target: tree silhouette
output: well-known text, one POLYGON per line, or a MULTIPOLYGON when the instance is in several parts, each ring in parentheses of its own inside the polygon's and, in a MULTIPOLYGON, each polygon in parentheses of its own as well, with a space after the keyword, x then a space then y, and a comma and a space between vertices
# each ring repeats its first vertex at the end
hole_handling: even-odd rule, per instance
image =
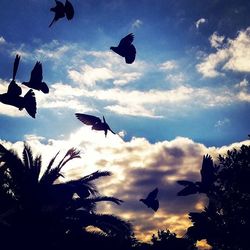
POLYGON ((96 202, 108 201, 119 204, 123 201, 116 198, 107 196, 100 196, 98 190, 92 182, 101 177, 109 176, 112 173, 105 171, 97 171, 79 179, 62 182, 58 182, 58 178, 63 176, 61 170, 69 161, 80 157, 80 152, 73 148, 68 151, 60 162, 54 166, 58 153, 52 158, 45 171, 41 174, 41 168, 42 164, 41 155, 34 157, 31 149, 25 142, 21 160, 15 151, 7 149, 0 144, 0 230, 2 238, 1 245, 9 249, 13 249, 17 247, 24 249, 68 249, 71 245, 76 247, 81 243, 90 243, 90 241, 98 237, 103 244, 113 238, 113 246, 122 245, 125 241, 130 244, 130 237, 132 237, 132 232, 130 224, 112 215, 95 214, 96 202), (92 233, 87 230, 88 226, 93 226, 101 231, 101 233, 96 232, 92 233))
POLYGON ((250 188, 249 184, 250 172, 250 146, 242 145, 239 150, 228 151, 226 156, 224 157, 220 155, 218 158, 218 164, 214 167, 216 168, 215 181, 206 194, 209 200, 206 208, 200 213, 191 213, 189 214, 193 224, 187 231, 187 236, 195 240, 206 239, 209 244, 215 249, 232 250, 230 249, 245 250, 249 249, 250 243, 250 239, 248 235, 250 230, 250 188))
POLYGON ((197 249, 192 240, 185 238, 178 238, 175 233, 172 233, 168 230, 159 230, 157 236, 155 235, 152 236, 152 240, 151 240, 153 244, 152 247, 153 250, 166 250, 164 249, 171 250, 195 250, 197 249))

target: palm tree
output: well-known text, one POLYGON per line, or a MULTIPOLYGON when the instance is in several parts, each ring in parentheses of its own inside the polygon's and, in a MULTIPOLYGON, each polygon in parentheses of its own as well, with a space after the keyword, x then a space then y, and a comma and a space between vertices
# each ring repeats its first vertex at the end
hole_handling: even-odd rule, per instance
POLYGON ((90 243, 91 239, 101 239, 105 241, 112 240, 124 246, 124 241, 128 242, 132 235, 131 227, 129 223, 124 221, 113 215, 96 214, 96 202, 109 201, 119 205, 122 201, 116 198, 107 196, 101 196, 93 182, 99 178, 112 175, 107 171, 97 171, 91 174, 78 179, 59 183, 58 178, 63 177, 62 172, 63 167, 70 161, 80 157, 80 152, 74 148, 71 148, 56 166, 55 161, 59 152, 52 158, 44 172, 41 173, 42 160, 40 155, 34 157, 31 148, 25 142, 21 160, 15 151, 11 150, 7 150, 4 146, 0 145, 0 232, 6 232, 5 243, 9 249, 16 247, 18 242, 18 247, 22 246, 26 249, 41 249, 45 248, 62 249, 66 249, 66 246, 73 245, 77 246, 78 243, 90 243), (99 230, 92 233, 87 229, 90 225, 99 230))

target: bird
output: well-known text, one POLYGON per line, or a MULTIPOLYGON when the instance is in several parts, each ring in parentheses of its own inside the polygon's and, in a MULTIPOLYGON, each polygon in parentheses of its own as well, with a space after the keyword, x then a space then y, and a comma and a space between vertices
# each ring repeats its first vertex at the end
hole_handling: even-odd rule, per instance
POLYGON ((215 179, 215 170, 216 170, 214 166, 213 161, 211 156, 207 154, 208 155, 204 155, 203 158, 202 166, 200 171, 201 177, 200 192, 205 193, 209 191, 215 179))
POLYGON ((192 194, 200 193, 204 193, 206 194, 210 191, 215 179, 215 170, 216 170, 213 164, 213 161, 211 156, 207 154, 203 156, 202 166, 200 171, 201 177, 201 181, 199 182, 195 182, 184 180, 178 180, 177 183, 183 186, 185 186, 185 188, 178 192, 177 195, 180 196, 186 196, 192 194))
POLYGON ((132 43, 134 39, 134 37, 133 33, 128 34, 128 35, 121 39, 119 45, 116 47, 111 46, 110 49, 119 55, 126 58, 125 59, 125 60, 127 64, 131 64, 134 62, 136 54, 136 49, 132 43))
POLYGON ((155 212, 158 210, 159 206, 159 202, 157 198, 158 190, 158 188, 155 188, 154 190, 150 192, 146 198, 147 199, 140 199, 140 201, 144 203, 148 208, 152 208, 155 212))
POLYGON ((57 5, 49 10, 56 13, 52 21, 49 26, 50 27, 51 27, 53 23, 57 21, 61 18, 64 18, 66 14, 66 18, 69 20, 71 20, 73 18, 74 14, 74 9, 72 4, 67 0, 66 0, 65 5, 61 2, 57 0, 55 0, 56 4, 57 5))
POLYGON ((92 126, 92 130, 103 130, 105 134, 105 138, 107 135, 108 130, 114 134, 116 134, 109 126, 106 122, 106 121, 103 115, 103 123, 102 120, 98 117, 86 114, 76 113, 75 112, 75 116, 82 122, 87 125, 91 125, 92 126))
POLYGON ((9 105, 16 107, 21 111, 24 107, 28 113, 31 117, 35 118, 37 108, 36 107, 36 100, 35 95, 32 89, 31 89, 26 93, 24 97, 21 97, 22 91, 22 89, 16 84, 15 79, 20 60, 20 56, 16 55, 13 68, 13 77, 8 87, 7 93, 0 94, 0 102, 9 105))
POLYGON ((178 180, 177 183, 183 186, 185 186, 185 188, 178 192, 177 195, 180 196, 186 196, 192 194, 196 194, 199 190, 200 186, 199 183, 195 182, 193 182, 185 180, 178 180))
POLYGON ((31 72, 30 78, 29 82, 23 82, 22 84, 26 85, 28 87, 36 90, 40 90, 44 93, 46 94, 49 93, 49 89, 46 83, 44 82, 42 82, 43 76, 42 68, 42 64, 41 63, 37 61, 32 71, 31 72))

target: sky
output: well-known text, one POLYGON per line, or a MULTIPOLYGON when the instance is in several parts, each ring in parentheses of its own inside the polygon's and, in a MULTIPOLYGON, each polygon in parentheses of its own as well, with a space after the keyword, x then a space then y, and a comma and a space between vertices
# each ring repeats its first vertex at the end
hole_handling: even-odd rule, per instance
POLYGON ((61 19, 48 28, 53 16, 50 8, 56 6, 53 0, 27 0, 19 1, 0 0, 0 93, 5 93, 12 76, 13 63, 16 54, 22 55, 16 79, 22 88, 23 96, 29 89, 20 83, 27 80, 37 60, 43 64, 43 80, 49 85, 50 93, 46 94, 35 91, 37 102, 37 114, 34 120, 25 111, 0 103, 0 141, 8 147, 21 150, 23 141, 28 141, 37 153, 43 153, 44 163, 59 150, 63 151, 72 146, 77 147, 83 151, 82 163, 75 163, 81 169, 68 171, 69 176, 85 175, 98 169, 114 171, 114 176, 100 184, 104 192, 127 200, 122 206, 109 208, 130 220, 137 218, 133 221, 137 234, 146 237, 159 228, 169 227, 181 233, 189 222, 187 214, 191 210, 200 209, 205 197, 195 196, 187 199, 175 196, 179 188, 175 181, 181 178, 199 178, 199 170, 203 154, 209 152, 215 157, 233 146, 238 147, 243 143, 248 144, 247 137, 249 133, 250 115, 250 20, 249 16, 250 4, 249 0, 137 0, 99 0, 71 1, 75 9, 75 16, 71 21, 61 19), (100 132, 93 131, 74 117, 76 112, 100 116, 104 115, 111 128, 122 136, 108 134, 107 138, 100 132), (124 59, 110 50, 110 46, 117 46, 121 38, 132 32, 135 38, 133 43, 137 51, 135 62, 130 65, 125 63, 124 59), (136 201, 158 186, 161 208, 154 214, 136 201))

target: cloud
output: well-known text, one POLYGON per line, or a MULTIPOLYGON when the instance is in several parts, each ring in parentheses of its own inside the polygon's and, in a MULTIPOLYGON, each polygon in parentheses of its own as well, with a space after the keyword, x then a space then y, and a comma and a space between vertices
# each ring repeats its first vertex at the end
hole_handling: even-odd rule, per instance
POLYGON ((249 49, 250 45, 250 26, 245 30, 240 31, 235 39, 228 39, 223 44, 224 38, 223 36, 218 36, 215 32, 210 38, 211 46, 216 48, 217 50, 216 52, 208 55, 204 57, 202 62, 196 65, 196 70, 200 73, 205 77, 211 78, 223 75, 225 71, 243 72, 248 73, 250 72, 250 53, 249 49))
POLYGON ((246 88, 250 85, 249 84, 248 80, 244 78, 242 81, 236 84, 235 85, 236 88, 246 88))
POLYGON ((0 44, 5 44, 6 42, 6 41, 3 36, 0 36, 0 44))
POLYGON ((87 65, 81 67, 80 71, 73 70, 69 70, 68 73, 70 78, 76 82, 81 83, 84 85, 92 87, 96 85, 96 82, 101 81, 101 82, 112 79, 114 78, 113 73, 110 69, 103 67, 97 68, 87 65))
POLYGON ((215 32, 210 36, 209 40, 211 45, 211 47, 216 48, 222 47, 220 46, 222 45, 225 38, 225 36, 219 36, 217 32, 215 32))
POLYGON ((135 20, 132 24, 132 29, 138 28, 137 29, 141 27, 143 24, 144 23, 140 20, 139 19, 135 20))
POLYGON ((196 21, 195 25, 197 29, 201 26, 200 25, 206 22, 206 19, 204 18, 200 18, 200 19, 196 21))
MULTIPOLYGON (((106 203, 98 205, 98 211, 104 213, 113 213, 131 221, 133 223, 136 235, 142 239, 149 239, 152 234, 157 232, 158 229, 164 229, 168 228, 182 236, 185 230, 191 223, 188 218, 187 214, 191 211, 196 211, 202 209, 203 205, 206 201, 205 197, 201 195, 195 195, 187 197, 179 197, 175 195, 182 187, 176 184, 176 180, 183 179, 196 180, 200 180, 200 170, 203 154, 209 153, 216 162, 218 154, 226 154, 227 150, 234 148, 239 148, 243 143, 250 146, 250 141, 240 142, 218 148, 214 147, 207 147, 204 145, 183 137, 178 137, 170 141, 160 141, 156 143, 151 143, 144 138, 132 138, 129 142, 124 142, 119 136, 108 133, 107 139, 102 132, 94 131, 87 126, 83 126, 82 128, 72 133, 64 140, 46 139, 38 135, 26 135, 25 138, 31 146, 36 154, 42 152, 43 168, 47 165, 50 159, 60 150, 62 155, 71 147, 77 147, 82 153, 82 159, 78 159, 71 162, 64 170, 64 175, 66 179, 74 179, 98 170, 109 170, 113 172, 113 176, 98 181, 97 185, 102 195, 111 195, 125 201, 121 206, 112 205, 106 203), (160 207, 156 214, 138 200, 146 195, 157 186, 159 190, 160 207)), ((23 142, 16 142, 12 143, 0 140, 1 143, 8 148, 13 148, 19 151, 20 155, 23 146, 23 142)))
POLYGON ((69 78, 73 80, 76 84, 85 85, 83 86, 93 87, 99 83, 105 81, 110 80, 114 85, 121 86, 126 85, 138 80, 142 77, 148 66, 145 62, 138 60, 134 63, 128 67, 124 62, 124 58, 121 57, 109 51, 88 51, 82 50, 82 56, 86 58, 87 61, 83 62, 79 65, 79 62, 68 70, 68 74, 69 78))
POLYGON ((173 60, 170 60, 166 61, 163 63, 158 66, 160 66, 160 70, 165 71, 170 71, 174 69, 178 68, 177 62, 173 60))
POLYGON ((214 126, 216 128, 221 128, 229 124, 230 124, 230 120, 227 118, 223 118, 225 119, 219 120, 217 121, 214 126))

